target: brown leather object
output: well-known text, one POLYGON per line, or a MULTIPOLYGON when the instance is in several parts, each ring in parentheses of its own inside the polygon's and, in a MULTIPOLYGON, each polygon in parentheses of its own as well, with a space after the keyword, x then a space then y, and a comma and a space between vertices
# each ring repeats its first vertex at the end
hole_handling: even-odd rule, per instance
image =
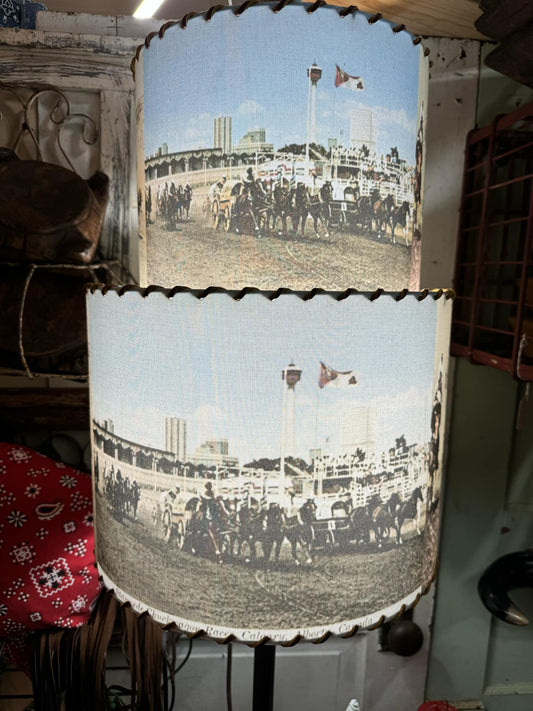
POLYGON ((102 267, 72 268, 36 268, 28 282, 31 265, 0 265, 0 367, 24 372, 25 368, 19 345, 19 316, 22 310, 22 346, 29 370, 33 373, 56 374, 78 376, 87 374, 87 337, 85 297, 86 284, 95 282, 110 283, 109 272, 102 267), (27 284, 27 292, 24 299, 24 289, 27 284))
POLYGON ((97 248, 108 199, 109 178, 103 173, 98 171, 87 181, 72 171, 57 165, 36 161, 18 160, 12 153, 5 151, 0 153, 0 259, 37 262, 62 262, 86 264, 93 260, 97 248))

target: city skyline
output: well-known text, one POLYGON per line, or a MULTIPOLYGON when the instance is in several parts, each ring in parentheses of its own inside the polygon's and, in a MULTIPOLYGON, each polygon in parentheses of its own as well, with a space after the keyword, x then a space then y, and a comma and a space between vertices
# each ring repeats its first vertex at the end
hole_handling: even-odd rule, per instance
MULTIPOLYGON (((404 433, 397 432, 397 436, 393 436, 387 446, 384 441, 382 448, 376 447, 375 425, 378 420, 372 401, 365 409, 368 413, 367 421, 360 432, 353 427, 351 414, 341 426, 343 431, 341 432, 339 450, 334 452, 330 451, 329 437, 322 446, 311 447, 306 455, 300 453, 294 456, 286 455, 287 459, 300 459, 310 466, 317 457, 334 458, 354 454, 358 450, 363 450, 366 462, 372 461, 372 457, 375 453, 378 462, 384 454, 393 449, 398 439, 404 437, 404 433), (350 424, 353 431, 350 437, 351 443, 347 445, 345 431, 350 424), (370 427, 372 431, 372 438, 368 437, 365 429, 370 427)), ((234 466, 226 463, 228 459, 239 460, 238 456, 232 451, 227 437, 223 436, 200 441, 191 453, 186 454, 186 435, 184 439, 183 455, 173 447, 169 447, 165 432, 165 447, 159 447, 147 444, 143 441, 132 441, 122 436, 121 432, 115 432, 110 419, 102 422, 93 419, 94 424, 106 430, 116 438, 141 447, 174 454, 177 462, 194 464, 205 463, 200 461, 208 450, 212 455, 212 464, 218 457, 220 466, 234 466)), ((238 466, 242 467, 262 459, 280 459, 279 453, 276 457, 263 457, 259 455, 248 461, 238 461, 238 466)), ((165 421, 176 419, 187 425, 187 420, 171 416, 165 416, 165 421)), ((408 446, 425 444, 425 441, 417 442, 406 441, 408 446)))
POLYGON ((179 417, 187 421, 187 451, 193 451, 207 440, 228 439, 230 453, 243 464, 262 457, 280 457, 282 385, 281 373, 294 356, 303 376, 296 387, 296 455, 308 460, 310 449, 327 448, 333 452, 342 451, 342 422, 354 407, 373 405, 378 415, 376 448, 388 448, 396 437, 405 435, 409 443, 428 441, 434 381, 433 332, 419 325, 435 317, 427 303, 410 296, 395 305, 393 323, 378 320, 393 297, 382 297, 373 303, 364 298, 336 303, 330 296, 302 303, 297 296, 287 296, 272 302, 259 295, 248 295, 238 303, 227 295, 213 295, 199 301, 192 294, 180 294, 170 299, 156 293, 145 299, 132 292, 119 297, 91 295, 90 344, 91 351, 92 417, 99 421, 112 420, 117 436, 164 450, 165 417, 179 417), (356 370, 358 384, 348 389, 318 388, 319 361, 339 370, 356 370), (402 337, 414 329, 422 331, 416 346, 402 337), (395 368, 383 368, 375 354, 394 359, 395 368), (293 308, 303 317, 301 322, 290 320, 293 308))
MULTIPOLYGON (((213 147, 213 121, 220 116, 231 117, 233 136, 240 137, 257 128, 264 128, 275 150, 289 143, 305 144, 308 91, 307 69, 315 61, 323 71, 317 86, 317 142, 327 147, 328 138, 336 138, 345 145, 349 144, 351 110, 371 109, 376 117, 378 152, 387 152, 396 145, 402 157, 412 165, 417 125, 417 99, 419 50, 413 47, 410 35, 404 32, 393 34, 389 24, 383 21, 370 26, 362 13, 342 19, 335 8, 325 8, 319 19, 312 16, 295 32, 291 23, 279 22, 267 6, 254 13, 235 18, 231 12, 221 11, 207 24, 200 18, 191 20, 186 28, 187 42, 183 41, 180 28, 170 28, 162 41, 155 41, 143 55, 145 156, 153 155, 164 140, 171 152, 213 147), (365 89, 356 93, 335 84, 336 65, 363 78, 365 89), (234 67, 228 52, 228 38, 231 34, 239 48, 239 61, 234 67), (261 44, 269 50, 261 52, 257 44, 257 15, 261 15, 261 44), (328 33, 335 36, 335 42, 326 42, 328 33), (195 53, 189 51, 189 39, 195 45, 195 53), (183 71, 176 74, 175 67, 184 67, 183 71)), ((301 9, 289 6, 282 11, 288 18, 293 12, 300 19, 301 9)))

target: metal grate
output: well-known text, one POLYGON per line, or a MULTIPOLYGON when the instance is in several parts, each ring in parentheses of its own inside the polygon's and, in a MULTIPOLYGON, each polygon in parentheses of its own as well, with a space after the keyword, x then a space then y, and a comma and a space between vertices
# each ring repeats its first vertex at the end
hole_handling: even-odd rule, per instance
POLYGON ((490 126, 471 132, 467 139, 459 236, 454 287, 457 295, 454 302, 451 351, 453 355, 467 357, 474 363, 489 365, 510 373, 518 380, 533 381, 533 102, 503 117, 497 117, 490 126))

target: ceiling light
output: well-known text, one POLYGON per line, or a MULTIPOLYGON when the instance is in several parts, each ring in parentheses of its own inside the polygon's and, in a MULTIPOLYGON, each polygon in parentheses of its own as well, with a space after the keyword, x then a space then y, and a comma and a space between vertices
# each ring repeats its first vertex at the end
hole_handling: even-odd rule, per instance
POLYGON ((133 14, 133 17, 140 18, 148 18, 152 17, 162 4, 163 4, 164 0, 142 0, 142 1, 133 14))

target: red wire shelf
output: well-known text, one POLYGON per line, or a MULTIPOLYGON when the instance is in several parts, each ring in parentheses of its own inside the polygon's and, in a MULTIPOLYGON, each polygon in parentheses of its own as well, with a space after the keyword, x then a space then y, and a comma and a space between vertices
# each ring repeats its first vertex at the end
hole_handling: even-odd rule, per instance
POLYGON ((474 363, 488 365, 508 372, 518 380, 533 381, 533 102, 505 116, 497 117, 491 125, 471 132, 467 138, 459 235, 454 287, 457 294, 452 322, 452 354, 467 358, 474 363))

